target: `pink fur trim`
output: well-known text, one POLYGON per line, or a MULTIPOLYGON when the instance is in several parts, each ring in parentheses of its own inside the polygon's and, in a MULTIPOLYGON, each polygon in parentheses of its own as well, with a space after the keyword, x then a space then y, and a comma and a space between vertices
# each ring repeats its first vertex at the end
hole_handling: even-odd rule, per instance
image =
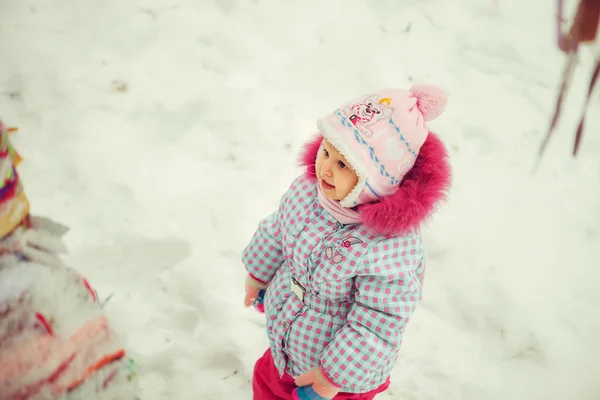
POLYGON ((300 165, 306 167, 305 174, 307 178, 313 182, 317 182, 316 171, 316 166, 315 164, 319 149, 323 140, 323 136, 320 134, 316 134, 312 139, 305 144, 301 152, 299 159, 300 165))
POLYGON ((425 84, 415 84, 409 89, 412 95, 417 98, 417 106, 423 115, 425 122, 431 121, 439 116, 445 109, 447 102, 447 96, 443 89, 433 85, 425 84))
MULTIPOLYGON (((446 198, 446 193, 451 183, 451 170, 446 149, 440 139, 434 133, 430 132, 421 149, 414 165, 404 178, 397 192, 379 201, 360 206, 362 224, 383 235, 404 235, 419 228, 433 213, 437 205, 446 198)), ((322 139, 322 135, 317 135, 304 146, 300 159, 301 163, 305 168, 305 174, 312 182, 316 182, 315 162, 322 139)))

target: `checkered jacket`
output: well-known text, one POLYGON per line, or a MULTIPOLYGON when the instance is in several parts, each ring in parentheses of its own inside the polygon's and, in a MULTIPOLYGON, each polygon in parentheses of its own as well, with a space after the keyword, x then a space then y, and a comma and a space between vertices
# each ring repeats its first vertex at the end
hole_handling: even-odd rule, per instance
POLYGON ((265 299, 265 311, 267 319, 267 332, 276 366, 281 374, 285 372, 297 376, 319 366, 331 381, 341 387, 343 392, 362 393, 377 388, 388 378, 396 362, 405 329, 421 297, 425 258, 425 248, 417 232, 401 237, 391 237, 376 234, 373 230, 357 224, 341 225, 319 204, 316 185, 302 175, 296 179, 282 198, 278 210, 260 222, 257 230, 243 253, 243 262, 250 275, 270 284, 265 299))

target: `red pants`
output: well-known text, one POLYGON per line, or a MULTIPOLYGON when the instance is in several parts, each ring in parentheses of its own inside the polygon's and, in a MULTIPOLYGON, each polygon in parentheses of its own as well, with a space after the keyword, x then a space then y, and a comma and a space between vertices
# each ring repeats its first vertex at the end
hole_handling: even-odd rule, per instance
MULTIPOLYGON (((254 369, 253 384, 253 400, 293 400, 292 393, 296 387, 294 378, 287 373, 282 377, 280 377, 272 356, 269 348, 262 357, 257 362, 254 369)), ((375 390, 365 393, 360 394, 348 393, 340 393, 334 397, 334 400, 370 400, 374 399, 376 395, 386 390, 390 384, 389 377, 386 382, 375 390)))

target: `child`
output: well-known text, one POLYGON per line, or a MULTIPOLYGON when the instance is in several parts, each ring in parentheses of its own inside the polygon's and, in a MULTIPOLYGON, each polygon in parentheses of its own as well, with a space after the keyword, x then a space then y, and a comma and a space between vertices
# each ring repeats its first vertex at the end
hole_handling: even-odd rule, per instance
POLYGON ((282 198, 278 210, 263 220, 243 253, 243 262, 249 274, 246 281, 246 307, 254 303, 260 290, 267 289, 264 301, 270 347, 256 364, 253 379, 254 400, 299 399, 371 399, 387 389, 407 324, 421 298, 426 256, 419 225, 431 215, 450 183, 450 169, 445 148, 438 138, 428 130, 426 123, 440 115, 445 108, 446 96, 442 89, 429 85, 415 85, 409 90, 385 90, 346 104, 318 121, 319 135, 306 146, 302 159, 307 172, 296 179, 282 198))
POLYGON ((13 400, 54 399, 88 400, 105 399, 134 400, 137 393, 137 383, 133 382, 131 364, 119 339, 111 328, 100 306, 95 292, 84 278, 63 263, 59 256, 66 250, 61 238, 66 228, 47 219, 30 216, 29 204, 16 168, 21 159, 12 146, 9 137, 9 130, 0 122, 0 275, 0 399, 13 400))

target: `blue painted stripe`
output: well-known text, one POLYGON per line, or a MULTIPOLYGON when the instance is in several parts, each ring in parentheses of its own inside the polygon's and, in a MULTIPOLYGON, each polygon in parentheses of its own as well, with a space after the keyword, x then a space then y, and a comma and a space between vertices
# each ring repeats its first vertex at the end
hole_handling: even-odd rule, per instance
POLYGON ((377 198, 381 198, 381 196, 367 183, 369 182, 365 182, 365 184, 369 189, 377 198))
POLYGON ((333 114, 340 118, 340 121, 343 126, 351 129, 354 135, 354 138, 358 143, 367 147, 369 151, 369 156, 373 162, 374 162, 380 167, 378 172, 382 176, 389 179, 391 185, 396 185, 400 183, 400 181, 386 171, 384 164, 380 161, 375 152, 375 149, 366 142, 361 134, 351 121, 337 109, 333 114))
POLYGON ((399 135, 400 139, 406 146, 408 150, 413 156, 417 157, 417 155, 415 151, 411 149, 410 145, 406 139, 404 137, 400 131, 400 129, 393 121, 391 117, 390 117, 388 122, 389 122, 399 135))

